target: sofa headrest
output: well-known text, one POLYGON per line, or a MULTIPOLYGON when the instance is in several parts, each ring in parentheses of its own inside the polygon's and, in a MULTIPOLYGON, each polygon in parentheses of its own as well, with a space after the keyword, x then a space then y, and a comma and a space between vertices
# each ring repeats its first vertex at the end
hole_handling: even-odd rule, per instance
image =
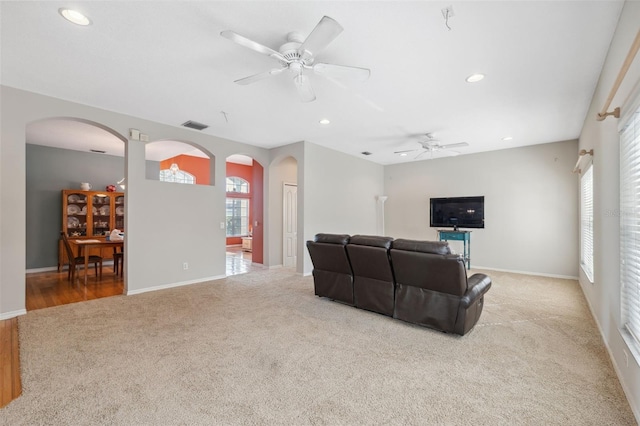
POLYGON ((351 237, 349 244, 361 245, 377 247, 381 247, 387 249, 389 249, 393 240, 391 237, 375 236, 360 235, 356 235, 351 237))
POLYGON ((327 243, 340 244, 344 245, 349 244, 350 236, 346 234, 334 234, 320 233, 315 235, 314 241, 318 243, 327 243))
POLYGON ((423 241, 403 239, 395 239, 392 244, 392 249, 420 252, 433 254, 446 255, 451 254, 451 251, 447 241, 423 241))

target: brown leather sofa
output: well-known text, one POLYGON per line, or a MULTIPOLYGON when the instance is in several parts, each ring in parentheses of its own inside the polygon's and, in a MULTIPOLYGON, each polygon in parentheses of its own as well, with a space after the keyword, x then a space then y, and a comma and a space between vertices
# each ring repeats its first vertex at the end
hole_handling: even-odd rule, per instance
POLYGON ((464 335, 474 327, 482 312, 485 294, 491 286, 491 278, 484 274, 475 274, 468 278, 464 261, 459 255, 452 255, 447 242, 421 241, 374 236, 319 234, 306 243, 314 266, 313 270, 315 294, 386 315, 408 322, 450 333, 464 335))
POLYGON ((468 278, 464 260, 459 255, 452 255, 447 242, 418 241, 399 239, 394 241, 390 253, 396 280, 396 297, 393 317, 412 323, 437 329, 449 333, 463 335, 470 331, 478 321, 483 308, 484 295, 491 287, 491 280, 487 275, 478 273, 468 278))
POLYGON ((346 249, 346 246, 350 239, 350 235, 328 234, 317 234, 313 241, 308 241, 307 245, 314 267, 313 272, 315 295, 322 297, 326 297, 352 305, 354 300, 353 289, 353 274, 346 249))
POLYGON ((354 303, 356 307, 391 316, 393 315, 395 295, 395 286, 393 272, 389 258, 389 251, 393 238, 388 237, 356 235, 352 237, 346 247, 354 277, 354 303))

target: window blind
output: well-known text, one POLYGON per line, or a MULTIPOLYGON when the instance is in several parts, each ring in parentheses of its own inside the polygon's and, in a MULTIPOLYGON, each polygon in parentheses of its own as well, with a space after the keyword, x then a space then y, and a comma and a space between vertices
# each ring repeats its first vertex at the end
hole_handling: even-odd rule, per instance
POLYGON ((621 212, 620 231, 620 268, 622 299, 623 321, 625 327, 634 337, 640 348, 640 108, 638 108, 623 125, 623 129, 620 133, 620 208, 621 212))
POLYGON ((594 282, 593 253, 593 167, 589 166, 587 170, 583 173, 580 181, 581 191, 581 265, 588 278, 592 283, 594 282))

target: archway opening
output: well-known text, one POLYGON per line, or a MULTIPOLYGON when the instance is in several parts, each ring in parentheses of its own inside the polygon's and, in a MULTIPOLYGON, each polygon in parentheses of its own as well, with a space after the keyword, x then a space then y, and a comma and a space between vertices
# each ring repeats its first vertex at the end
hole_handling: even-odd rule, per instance
MULTIPOLYGON (((100 249, 93 253, 103 258, 103 278, 99 283, 91 276, 89 282, 92 286, 100 285, 101 291, 97 293, 79 291, 80 286, 70 286, 68 282, 70 260, 61 240, 61 232, 71 239, 93 239, 104 240, 108 231, 113 227, 124 224, 125 193, 115 184, 124 177, 126 138, 114 130, 99 123, 75 117, 50 117, 29 123, 25 128, 26 166, 26 303, 28 310, 120 294, 125 291, 124 276, 112 274, 113 262, 113 247, 100 249), (73 202, 77 197, 78 203, 69 203, 69 196, 73 202), (116 205, 116 198, 121 202, 116 205)), ((79 254, 79 247, 73 246, 74 254, 79 254)), ((84 274, 82 267, 78 267, 80 275, 84 274)))
POLYGON ((249 272, 252 265, 263 263, 264 247, 264 170, 262 165, 250 156, 235 154, 226 158, 226 195, 225 199, 227 275, 249 272))
POLYGON ((146 178, 152 180, 159 180, 163 182, 202 185, 215 185, 215 157, 205 149, 190 142, 171 140, 159 140, 145 144, 146 178))
POLYGON ((298 177, 298 164, 296 159, 290 156, 274 159, 269 170, 269 193, 271 202, 269 206, 269 233, 270 237, 269 241, 270 264, 286 267, 297 267, 299 245, 298 238, 298 199, 297 195, 298 177))

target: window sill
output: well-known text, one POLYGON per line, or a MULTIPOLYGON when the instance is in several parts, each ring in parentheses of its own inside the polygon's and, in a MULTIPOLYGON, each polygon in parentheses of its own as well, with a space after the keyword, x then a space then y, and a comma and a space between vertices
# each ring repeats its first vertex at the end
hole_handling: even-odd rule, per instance
POLYGON ((631 353, 631 357, 634 359, 637 366, 640 366, 640 345, 634 338, 627 330, 623 328, 619 331, 628 349, 631 353))
POLYGON ((580 262, 580 266, 584 274, 588 281, 592 284, 594 284, 594 280, 591 274, 587 272, 587 271, 584 264, 580 262))

